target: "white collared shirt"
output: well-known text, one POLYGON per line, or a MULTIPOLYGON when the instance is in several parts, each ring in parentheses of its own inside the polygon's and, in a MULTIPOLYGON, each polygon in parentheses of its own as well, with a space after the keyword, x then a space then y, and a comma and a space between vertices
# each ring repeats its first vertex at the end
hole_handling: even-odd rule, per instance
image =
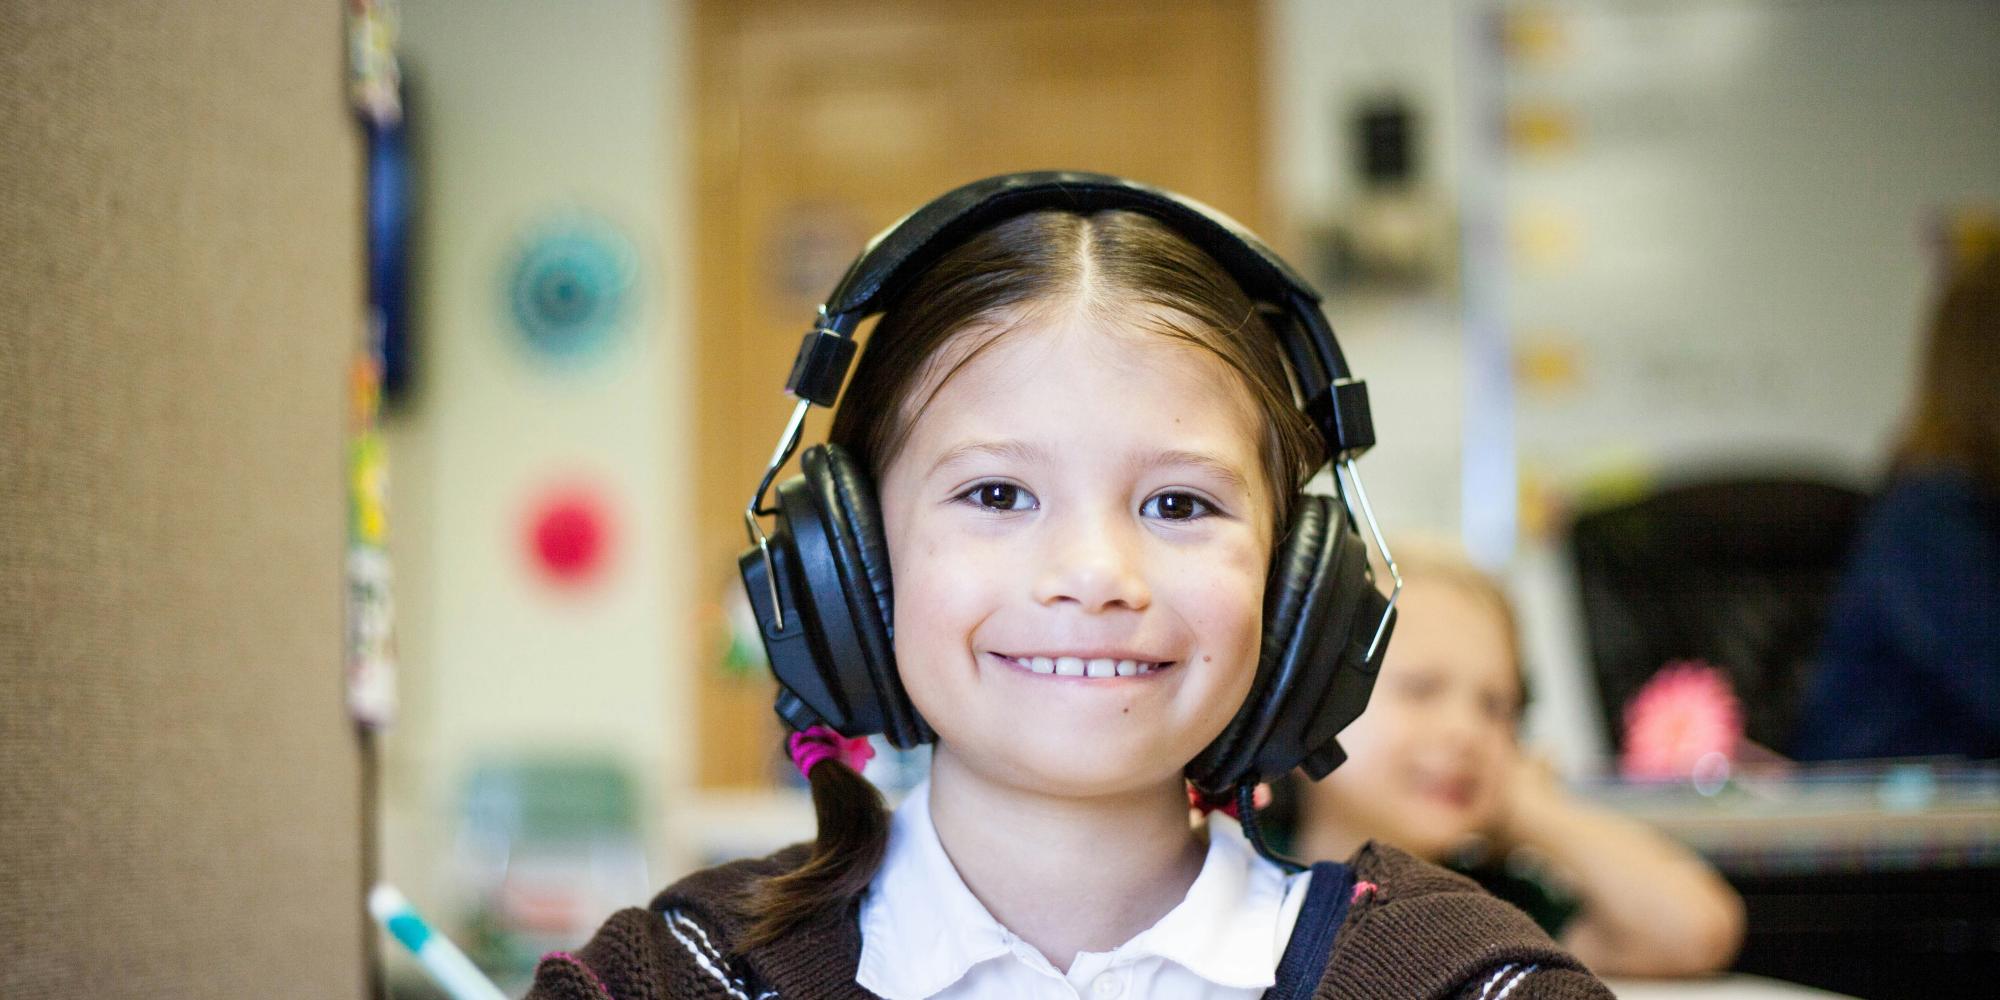
POLYGON ((1252 1000, 1269 988, 1305 896, 1308 874, 1290 875, 1252 850, 1236 822, 1219 813, 1210 815, 1208 850, 1201 870, 1183 900, 1152 926, 1110 952, 1080 952, 1066 973, 994 919, 964 883, 940 844, 929 814, 927 782, 914 789, 894 814, 888 848, 860 909, 862 948, 856 979, 861 986, 888 1000, 988 1000, 994 998, 1197 1000, 1252 1000))

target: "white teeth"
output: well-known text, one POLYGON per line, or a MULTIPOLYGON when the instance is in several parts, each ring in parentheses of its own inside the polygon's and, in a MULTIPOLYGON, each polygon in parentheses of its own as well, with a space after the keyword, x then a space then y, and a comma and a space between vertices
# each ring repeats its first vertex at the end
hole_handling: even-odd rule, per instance
POLYGON ((1007 657, 1016 665, 1035 674, 1100 678, 1142 676, 1162 668, 1167 664, 1126 659, 1032 656, 1007 657))

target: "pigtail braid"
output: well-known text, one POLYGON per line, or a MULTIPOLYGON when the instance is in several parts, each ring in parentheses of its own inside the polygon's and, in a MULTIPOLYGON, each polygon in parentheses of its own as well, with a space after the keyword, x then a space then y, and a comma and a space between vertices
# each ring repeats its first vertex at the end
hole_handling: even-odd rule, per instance
POLYGON ((735 945, 738 953, 768 945, 814 919, 837 915, 858 902, 879 867, 889 839, 889 816, 881 791, 846 764, 830 756, 813 764, 807 776, 816 815, 817 833, 808 861, 793 871, 753 882, 739 898, 737 908, 747 925, 735 945))

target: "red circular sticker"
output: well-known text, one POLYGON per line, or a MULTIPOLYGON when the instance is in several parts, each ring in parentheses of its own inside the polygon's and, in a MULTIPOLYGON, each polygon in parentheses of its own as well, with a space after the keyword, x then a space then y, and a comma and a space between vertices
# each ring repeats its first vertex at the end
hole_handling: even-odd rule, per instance
POLYGON ((610 528, 604 502, 594 494, 583 490, 571 489, 551 493, 536 506, 529 525, 529 540, 532 557, 545 576, 554 583, 567 586, 582 585, 601 575, 608 556, 610 528))

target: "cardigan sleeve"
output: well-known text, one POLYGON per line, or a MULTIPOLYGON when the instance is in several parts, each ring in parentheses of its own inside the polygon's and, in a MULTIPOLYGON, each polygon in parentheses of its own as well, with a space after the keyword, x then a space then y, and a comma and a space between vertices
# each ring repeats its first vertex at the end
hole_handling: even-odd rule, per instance
POLYGON ((628 908, 611 915, 586 945, 574 952, 552 951, 540 960, 527 1000, 669 1000, 664 981, 664 922, 660 916, 644 909, 628 908))
POLYGON ((1560 966, 1546 967, 1537 964, 1516 962, 1503 964, 1469 981, 1457 995, 1457 1000, 1603 1000, 1609 1000, 1611 995, 1601 981, 1589 973, 1576 968, 1560 966))

